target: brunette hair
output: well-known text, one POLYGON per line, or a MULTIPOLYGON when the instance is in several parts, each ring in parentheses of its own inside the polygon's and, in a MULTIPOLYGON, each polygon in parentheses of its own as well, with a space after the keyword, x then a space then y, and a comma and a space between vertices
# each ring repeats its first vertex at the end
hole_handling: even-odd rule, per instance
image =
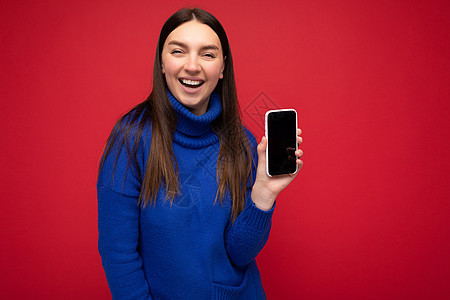
POLYGON ((218 83, 214 91, 220 95, 222 112, 212 125, 213 130, 219 137, 220 147, 217 165, 218 191, 216 197, 221 203, 225 194, 229 191, 232 201, 232 209, 231 218, 233 222, 245 206, 245 197, 250 179, 253 160, 248 138, 242 125, 237 97, 232 57, 228 40, 224 29, 218 20, 211 14, 199 8, 183 8, 172 15, 162 27, 157 46, 153 70, 153 90, 147 99, 136 106, 118 120, 107 141, 99 169, 99 173, 112 147, 125 146, 129 158, 127 171, 132 161, 137 177, 142 183, 142 187, 139 197, 139 203, 142 207, 155 202, 159 188, 163 185, 167 197, 173 201, 174 197, 179 193, 178 170, 177 162, 173 153, 172 144, 177 121, 176 114, 167 94, 167 85, 161 67, 161 55, 165 41, 170 33, 183 23, 194 20, 207 25, 218 35, 223 51, 225 65, 222 79, 218 83), (142 177, 138 167, 137 154, 144 128, 151 123, 152 131, 151 144, 145 172, 142 177))

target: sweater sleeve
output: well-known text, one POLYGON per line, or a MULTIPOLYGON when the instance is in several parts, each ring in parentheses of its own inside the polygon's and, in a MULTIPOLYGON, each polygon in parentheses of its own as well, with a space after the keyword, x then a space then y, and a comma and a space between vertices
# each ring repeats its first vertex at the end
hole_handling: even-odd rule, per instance
POLYGON ((275 204, 270 211, 264 211, 256 207, 251 198, 251 192, 256 174, 257 158, 257 154, 256 150, 257 144, 255 139, 251 133, 247 131, 253 156, 252 175, 252 179, 247 188, 246 199, 246 206, 243 211, 239 214, 234 223, 230 223, 225 232, 225 242, 227 253, 234 264, 238 266, 245 266, 253 260, 263 248, 268 239, 271 227, 271 221, 275 206, 275 204))
POLYGON ((250 263, 257 256, 264 246, 268 239, 271 226, 271 220, 274 208, 268 211, 261 210, 252 203, 247 206, 235 220, 234 224, 230 224, 225 234, 225 242, 228 255, 234 264, 238 266, 244 266, 250 263))
POLYGON ((113 299, 151 299, 149 287, 144 274, 142 259, 137 250, 139 235, 139 207, 137 204, 137 198, 124 195, 118 193, 98 184, 97 190, 98 196, 98 228, 99 232, 98 247, 99 252, 102 259, 102 264, 113 299))
POLYGON ((130 151, 133 147, 135 136, 130 135, 126 139, 123 134, 123 130, 119 129, 117 137, 113 143, 110 153, 106 156, 99 172, 97 187, 98 213, 98 247, 106 277, 113 299, 152 299, 143 268, 143 261, 138 250, 140 226, 139 222, 140 210, 138 199, 141 188, 140 174, 144 166, 143 149, 144 145, 141 141, 137 154, 138 170, 132 162, 130 165, 130 151))

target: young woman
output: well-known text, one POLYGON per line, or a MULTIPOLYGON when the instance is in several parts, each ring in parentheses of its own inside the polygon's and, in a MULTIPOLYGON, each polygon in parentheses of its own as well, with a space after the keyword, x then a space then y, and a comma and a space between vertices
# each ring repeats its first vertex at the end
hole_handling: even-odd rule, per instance
MULTIPOLYGON (((160 33, 153 71, 153 90, 148 98, 122 117, 111 132, 100 164, 98 180, 98 208, 99 250, 111 293, 115 299, 266 299, 255 258, 268 239, 276 196, 294 179, 295 175, 268 177, 265 171, 265 151, 267 142, 264 137, 258 146, 252 134, 243 127, 240 119, 230 47, 224 29, 215 17, 202 9, 181 9, 167 20, 160 33)), ((297 163, 300 169, 302 150, 296 149, 297 163)))

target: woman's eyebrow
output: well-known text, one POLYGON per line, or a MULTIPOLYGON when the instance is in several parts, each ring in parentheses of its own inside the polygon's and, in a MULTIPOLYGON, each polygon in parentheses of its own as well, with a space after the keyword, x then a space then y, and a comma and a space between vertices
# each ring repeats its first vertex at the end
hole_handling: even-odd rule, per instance
MULTIPOLYGON (((189 47, 185 44, 181 42, 174 40, 171 41, 167 44, 170 45, 176 45, 184 48, 188 48, 189 47)), ((212 44, 210 45, 206 45, 201 47, 201 50, 219 50, 219 49, 216 45, 212 44)))

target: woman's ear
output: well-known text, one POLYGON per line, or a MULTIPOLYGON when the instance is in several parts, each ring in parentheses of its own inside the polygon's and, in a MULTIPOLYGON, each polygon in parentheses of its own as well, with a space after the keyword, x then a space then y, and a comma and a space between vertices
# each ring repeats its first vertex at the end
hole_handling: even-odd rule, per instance
POLYGON ((164 64, 161 64, 161 69, 163 74, 165 74, 165 69, 164 64))
POLYGON ((223 72, 225 67, 225 63, 226 57, 225 55, 223 65, 220 71, 219 79, 223 79, 223 72))

